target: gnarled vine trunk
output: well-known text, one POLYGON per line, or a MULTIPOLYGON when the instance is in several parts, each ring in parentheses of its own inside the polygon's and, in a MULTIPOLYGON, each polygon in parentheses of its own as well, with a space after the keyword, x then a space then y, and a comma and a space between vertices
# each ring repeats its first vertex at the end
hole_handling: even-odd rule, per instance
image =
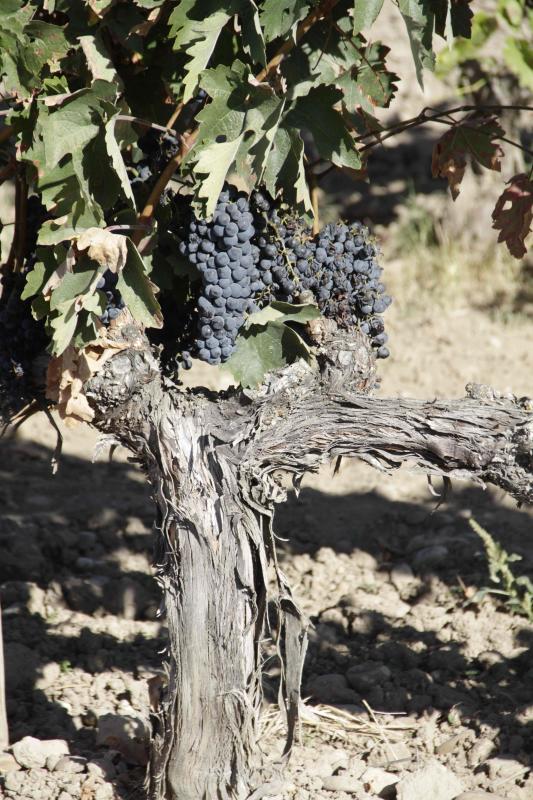
POLYGON ((364 337, 331 337, 323 346, 315 369, 301 362, 270 376, 267 383, 255 392, 233 391, 217 395, 206 391, 181 391, 165 384, 147 345, 143 342, 111 359, 86 388, 97 413, 95 424, 135 452, 150 479, 158 511, 156 560, 157 574, 163 590, 169 637, 167 681, 152 685, 153 734, 149 781, 150 800, 224 800, 263 796, 257 742, 261 700, 262 643, 267 631, 268 565, 273 564, 278 612, 278 651, 283 663, 280 694, 287 713, 287 747, 289 751, 300 702, 299 690, 306 645, 306 625, 277 566, 271 523, 274 504, 286 496, 276 477, 281 470, 292 473, 296 486, 305 472, 336 456, 357 456, 388 472, 407 462, 430 474, 495 483, 523 502, 533 499, 533 424, 529 402, 501 397, 487 387, 470 387, 464 400, 432 402, 372 398, 367 395, 375 383, 375 363, 364 337))

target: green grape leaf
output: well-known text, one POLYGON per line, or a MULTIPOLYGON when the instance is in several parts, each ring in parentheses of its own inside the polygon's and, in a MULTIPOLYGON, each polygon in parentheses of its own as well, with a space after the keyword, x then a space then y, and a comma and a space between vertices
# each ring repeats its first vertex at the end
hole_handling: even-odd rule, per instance
POLYGON ((443 177, 447 179, 452 197, 455 201, 459 193, 461 181, 464 176, 467 155, 485 168, 501 172, 501 159, 503 155, 503 150, 496 140, 505 134, 496 117, 479 114, 473 114, 452 126, 434 146, 432 160, 432 171, 433 177, 443 177))
POLYGON ((52 331, 52 339, 50 345, 50 350, 52 355, 57 356, 61 355, 64 351, 71 343, 76 331, 78 316, 76 312, 75 304, 71 303, 60 309, 57 313, 50 317, 49 323, 52 331))
POLYGON ((238 61, 231 67, 219 67, 215 70, 208 70, 201 76, 201 84, 213 99, 198 115, 199 131, 196 143, 183 162, 185 167, 192 166, 193 173, 202 180, 197 187, 196 196, 202 207, 199 211, 209 216, 212 212, 223 184, 234 166, 241 179, 252 174, 260 181, 268 168, 274 149, 274 144, 285 106, 285 100, 278 97, 271 87, 261 84, 255 86, 248 82, 249 71, 238 61))
POLYGON ((264 32, 265 40, 270 42, 279 37, 283 37, 290 31, 295 29, 297 25, 306 15, 310 7, 310 0, 286 0, 282 3, 277 0, 264 0, 261 7, 260 16, 260 21, 264 32))
POLYGON ((84 259, 84 268, 75 272, 70 272, 64 275, 58 287, 52 291, 50 303, 50 307, 52 311, 60 309, 64 306, 74 303, 79 308, 83 306, 85 296, 94 292, 94 283, 99 271, 97 265, 91 263, 87 265, 87 261, 84 259))
POLYGON ((353 15, 353 31, 354 35, 371 26, 376 20, 382 9, 384 0, 355 0, 353 15))
POLYGON ((434 11, 430 0, 398 0, 398 6, 405 23, 409 39, 417 77, 419 84, 423 89, 423 75, 424 69, 434 70, 435 56, 433 50, 433 39, 434 11))
POLYGON ((183 101, 187 102, 194 94, 198 86, 200 73, 206 68, 223 28, 231 17, 234 4, 230 2, 225 4, 227 8, 222 7, 207 14, 201 11, 200 4, 195 0, 182 0, 169 17, 170 35, 174 40, 174 50, 185 52, 190 58, 185 67, 186 75, 183 84, 184 88, 183 101), (193 14, 199 14, 200 19, 191 18, 193 14))
POLYGON ((278 126, 263 174, 264 183, 270 194, 275 197, 281 189, 288 204, 296 209, 300 209, 303 214, 312 211, 312 204, 306 180, 304 162, 304 146, 299 132, 293 129, 278 126))
POLYGON ((116 115, 109 120, 105 126, 105 142, 108 154, 115 172, 120 181, 120 184, 125 196, 131 201, 133 208, 136 207, 134 195, 131 186, 129 178, 115 134, 116 115))
POLYGON ((124 268, 119 274, 117 286, 130 312, 136 321, 148 327, 161 328, 163 324, 161 309, 154 293, 154 286, 148 278, 143 261, 132 241, 127 239, 128 257, 124 268))
POLYGON ((214 210, 228 172, 234 162, 242 142, 244 134, 243 133, 232 141, 213 143, 201 149, 194 168, 195 174, 204 176, 197 193, 200 199, 205 199, 205 213, 207 217, 211 216, 214 210))
POLYGON ((314 88, 307 97, 298 98, 293 107, 288 113, 285 118, 286 123, 299 129, 306 128, 311 134, 320 156, 340 167, 360 168, 362 163, 361 158, 341 114, 336 110, 332 106, 342 98, 342 93, 332 87, 324 87, 314 88))
POLYGON ((531 40, 514 38, 514 36, 509 36, 506 40, 503 50, 503 54, 504 60, 510 70, 516 77, 521 86, 527 89, 533 90, 533 45, 531 40))
POLYGON ((254 0, 247 0, 240 12, 239 16, 242 30, 242 45, 245 52, 250 56, 252 61, 262 65, 266 65, 266 58, 265 43, 259 19, 259 15, 257 6, 254 0))
POLYGON ((344 74, 337 80, 337 84, 344 94, 344 104, 349 111, 353 111, 359 106, 369 113, 373 111, 374 107, 388 107, 397 90, 398 76, 386 68, 385 62, 390 49, 380 43, 374 43, 361 49, 361 60, 359 64, 344 74))
POLYGON ((95 117, 95 112, 89 96, 85 95, 74 100, 50 114, 46 118, 42 118, 41 134, 44 140, 45 166, 52 167, 59 163, 64 156, 75 152, 80 153, 89 142, 98 135, 100 128, 95 117))
POLYGON ((118 89, 122 87, 122 81, 118 75, 107 51, 99 30, 95 35, 86 35, 77 37, 89 68, 94 80, 103 80, 114 84, 118 89))
POLYGON ((515 176, 507 183, 507 187, 499 198, 492 214, 493 228, 500 231, 498 241, 506 243, 510 253, 517 258, 522 258, 527 252, 525 241, 530 232, 533 219, 533 184, 530 178, 525 174, 520 174, 515 176))
POLYGON ((237 338, 235 351, 224 366, 243 387, 251 387, 260 384, 268 372, 292 363, 299 358, 310 360, 311 352, 301 337, 287 322, 305 322, 320 316, 320 312, 316 306, 309 305, 295 306, 284 303, 275 303, 250 317, 244 330, 240 332, 237 338))
POLYGON ((287 95, 291 100, 301 96, 305 97, 312 88, 322 85, 336 84, 339 76, 343 71, 348 73, 354 64, 360 44, 359 37, 352 38, 351 34, 330 25, 326 19, 314 24, 281 65, 281 72, 287 84, 287 95))
MULTIPOLYGON (((21 299, 25 300, 38 294, 45 284, 51 272, 45 265, 43 262, 37 262, 27 276, 24 289, 21 295, 21 299)), ((55 263, 53 268, 55 269, 55 263)))

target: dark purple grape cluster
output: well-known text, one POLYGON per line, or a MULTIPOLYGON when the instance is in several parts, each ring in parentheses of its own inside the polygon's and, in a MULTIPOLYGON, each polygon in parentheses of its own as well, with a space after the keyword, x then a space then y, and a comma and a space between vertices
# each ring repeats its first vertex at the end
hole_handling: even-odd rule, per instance
POLYGON ((385 288, 381 280, 382 270, 377 261, 377 251, 375 245, 369 241, 367 229, 359 223, 348 225, 340 223, 326 225, 317 236, 313 236, 311 230, 297 220, 281 216, 265 193, 256 192, 252 199, 256 226, 260 231, 257 241, 260 251, 260 272, 267 289, 268 302, 275 299, 293 303, 303 291, 311 291, 323 315, 332 318, 343 328, 358 326, 369 336, 379 358, 388 358, 387 337, 381 315, 391 303, 391 297, 385 293, 385 288))
POLYGON ((381 279, 382 270, 378 264, 376 247, 369 239, 368 231, 359 223, 326 225, 316 237, 301 220, 279 211, 267 193, 255 191, 250 199, 230 187, 221 193, 213 217, 209 220, 198 219, 190 211, 182 215, 179 250, 200 272, 201 286, 196 302, 198 317, 198 335, 187 351, 210 364, 226 362, 234 350, 237 334, 246 316, 276 300, 294 304, 311 291, 323 315, 332 318, 343 328, 358 327, 369 336, 379 358, 388 357, 387 337, 381 315, 391 303, 381 279))
POLYGON ((96 288, 104 293, 107 301, 105 310, 99 318, 102 323, 107 325, 119 316, 121 312, 126 306, 120 292, 117 288, 118 274, 108 269, 103 274, 98 281, 96 288))
POLYGON ((193 352, 202 360, 210 364, 218 364, 228 359, 234 350, 236 336, 244 321, 245 314, 250 314, 259 309, 252 299, 259 294, 263 286, 257 266, 259 250, 251 241, 255 234, 255 229, 248 199, 243 195, 229 189, 221 193, 212 218, 208 221, 191 218, 186 233, 179 246, 180 251, 199 271, 201 278, 201 289, 197 300, 198 318, 198 330, 193 352))

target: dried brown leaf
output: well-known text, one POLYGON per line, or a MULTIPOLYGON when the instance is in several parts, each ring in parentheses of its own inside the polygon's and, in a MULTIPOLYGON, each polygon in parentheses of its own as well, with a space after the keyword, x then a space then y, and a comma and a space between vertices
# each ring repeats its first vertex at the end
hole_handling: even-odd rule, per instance
POLYGON ((102 369, 107 360, 121 350, 131 346, 128 342, 121 342, 102 336, 98 342, 91 344, 79 351, 71 345, 59 356, 51 359, 48 368, 47 377, 46 396, 55 403, 60 416, 68 427, 72 427, 81 422, 91 422, 94 417, 94 411, 90 406, 84 391, 84 387, 88 380, 102 369))
POLYGON ((521 258, 528 252, 524 242, 531 230, 531 224, 533 220, 533 184, 527 174, 517 174, 507 183, 507 187, 498 199, 492 215, 493 223, 493 228, 499 230, 498 242, 505 242, 511 254, 516 258, 521 258))
POLYGON ((77 250, 82 251, 87 250, 88 256, 102 266, 118 274, 123 269, 128 257, 127 242, 127 237, 121 234, 116 234, 100 228, 93 227, 86 230, 77 238, 77 250))
POLYGON ((494 116, 475 114, 454 124, 449 129, 434 146, 432 158, 432 171, 433 177, 442 177, 447 179, 452 198, 456 199, 460 190, 460 185, 464 176, 467 156, 486 168, 497 171, 501 171, 501 159, 503 155, 503 150, 496 140, 504 134, 503 130, 494 116))

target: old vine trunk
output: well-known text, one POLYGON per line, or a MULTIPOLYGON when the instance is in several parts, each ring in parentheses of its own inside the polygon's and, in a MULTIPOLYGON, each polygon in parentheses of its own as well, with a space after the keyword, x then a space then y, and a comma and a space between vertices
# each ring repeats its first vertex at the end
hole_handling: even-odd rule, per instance
POLYGON ((335 456, 357 456, 388 472, 407 462, 430 474, 497 484, 523 502, 533 499, 533 431, 529 402, 499 395, 486 387, 470 387, 464 400, 433 402, 369 398, 375 379, 374 360, 364 338, 333 338, 324 343, 314 369, 301 362, 274 374, 258 391, 214 394, 206 391, 183 391, 165 384, 147 344, 139 338, 134 347, 113 357, 87 387, 100 429, 131 449, 146 469, 158 510, 156 564, 169 631, 167 680, 151 682, 153 731, 149 781, 151 800, 239 800, 268 793, 257 745, 261 701, 262 643, 268 634, 266 603, 273 595, 277 604, 276 632, 279 657, 283 662, 280 706, 286 710, 289 751, 300 702, 299 690, 306 645, 306 624, 277 565, 271 524, 274 504, 286 496, 278 478, 280 471, 291 472, 296 486, 303 474, 335 456), (268 586, 267 567, 273 566, 274 592, 268 586))

